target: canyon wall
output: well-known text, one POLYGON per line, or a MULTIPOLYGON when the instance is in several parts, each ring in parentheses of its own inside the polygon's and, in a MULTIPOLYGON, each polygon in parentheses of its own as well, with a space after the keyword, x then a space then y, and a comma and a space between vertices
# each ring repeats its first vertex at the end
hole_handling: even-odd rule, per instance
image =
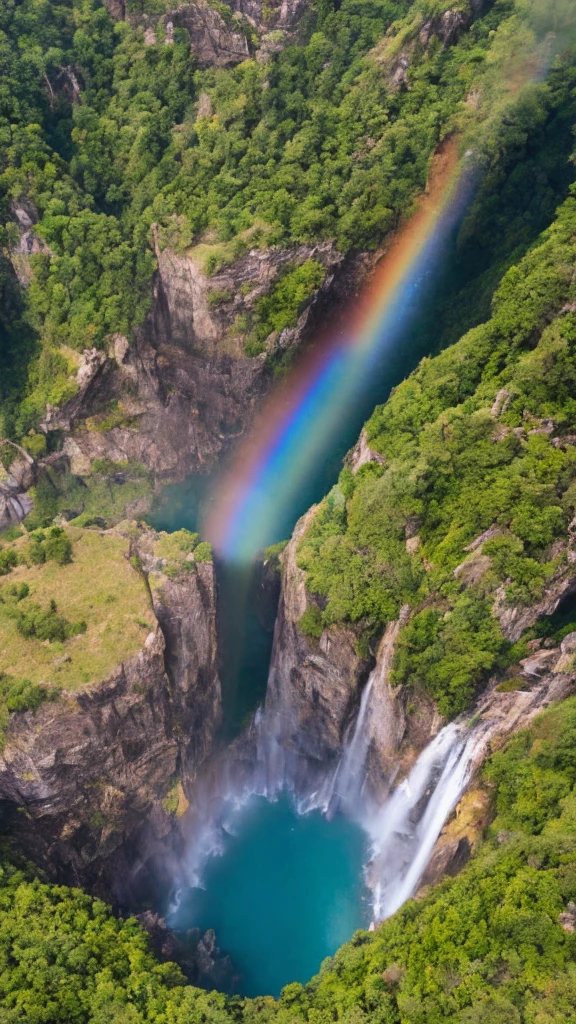
POLYGON ((297 349, 332 283, 335 269, 342 259, 330 243, 317 246, 296 246, 252 251, 217 274, 208 276, 192 256, 157 249, 158 269, 154 282, 153 309, 131 343, 121 335, 113 336, 107 352, 84 352, 78 372, 78 393, 61 409, 48 409, 42 428, 45 432, 64 431, 63 452, 74 474, 87 475, 94 460, 100 458, 143 463, 158 481, 183 479, 186 475, 210 469, 232 441, 246 430, 253 418, 255 407, 274 381, 267 357, 270 353, 297 349), (243 337, 235 333, 234 324, 268 290, 281 268, 299 265, 312 258, 327 268, 324 283, 295 326, 270 339, 267 348, 260 356, 246 356, 243 337), (118 424, 107 429, 106 419, 112 407, 118 424), (216 306, 210 299, 214 294, 219 298, 216 306))
POLYGON ((133 908, 147 899, 149 892, 170 885, 170 858, 181 840, 178 823, 193 794, 198 770, 213 748, 222 710, 217 664, 215 580, 212 563, 201 563, 171 579, 164 574, 161 560, 154 556, 152 531, 140 530, 139 542, 130 549, 142 566, 143 582, 152 595, 156 623, 137 654, 118 664, 114 671, 94 685, 73 690, 33 711, 11 714, 0 759, 0 796, 16 843, 55 880, 81 886, 121 906, 133 908))

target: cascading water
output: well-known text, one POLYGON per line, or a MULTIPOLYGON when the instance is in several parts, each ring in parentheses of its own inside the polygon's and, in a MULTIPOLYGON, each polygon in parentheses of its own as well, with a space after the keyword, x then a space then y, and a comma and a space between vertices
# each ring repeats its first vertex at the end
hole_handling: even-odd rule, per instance
POLYGON ((378 922, 394 913, 414 892, 425 870, 435 843, 448 817, 468 784, 479 751, 489 726, 484 720, 470 730, 464 723, 452 723, 443 728, 422 752, 406 779, 398 785, 383 805, 376 807, 373 799, 366 789, 366 761, 371 740, 370 719, 377 712, 371 705, 378 673, 374 669, 364 689, 356 722, 349 730, 339 763, 328 775, 324 786, 300 802, 300 810, 305 812, 317 808, 330 815, 339 810, 359 823, 371 840, 371 859, 366 872, 367 882, 373 894, 373 919, 378 922))
POLYGON ((341 813, 358 824, 369 838, 370 860, 366 870, 366 882, 372 893, 372 917, 376 923, 393 914, 416 890, 444 824, 463 793, 490 734, 491 722, 483 718, 471 728, 464 721, 451 723, 443 728, 420 754, 407 777, 393 791, 383 804, 377 805, 367 785, 367 759, 372 736, 371 724, 379 714, 375 703, 378 681, 378 668, 372 672, 364 689, 355 722, 349 727, 338 764, 326 772, 323 784, 311 790, 298 791, 293 782, 298 772, 278 739, 275 717, 260 709, 253 722, 255 754, 250 770, 240 779, 233 768, 217 782, 218 799, 207 797, 199 802, 208 809, 205 816, 195 822, 195 841, 189 848, 184 886, 199 886, 203 869, 209 857, 222 851, 226 836, 233 834, 241 812, 258 796, 275 803, 287 791, 299 816, 319 811, 329 818, 341 813))
POLYGON ((300 797, 298 804, 299 812, 304 813, 316 809, 331 817, 340 810, 351 817, 355 817, 364 786, 365 776, 365 765, 371 738, 370 733, 366 726, 370 714, 371 698, 376 678, 375 670, 370 676, 362 694, 358 714, 355 722, 348 728, 341 756, 333 770, 327 772, 322 785, 309 794, 300 797))
POLYGON ((389 801, 374 817, 364 823, 372 839, 372 860, 369 867, 370 883, 374 896, 374 917, 377 922, 393 914, 415 891, 427 865, 434 846, 449 815, 456 805, 470 779, 474 762, 474 755, 481 740, 476 730, 468 733, 463 726, 452 723, 444 728, 426 748, 420 756, 407 778, 397 787, 389 801))

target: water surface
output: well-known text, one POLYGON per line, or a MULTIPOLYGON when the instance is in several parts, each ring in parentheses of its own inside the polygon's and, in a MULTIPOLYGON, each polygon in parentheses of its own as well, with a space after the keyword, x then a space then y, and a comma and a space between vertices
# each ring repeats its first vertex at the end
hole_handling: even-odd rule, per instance
POLYGON ((173 928, 187 929, 193 925, 203 930, 214 928, 219 947, 230 956, 241 978, 236 990, 246 995, 278 995, 283 986, 293 981, 306 982, 318 970, 324 957, 331 955, 360 927, 367 927, 370 920, 370 903, 363 885, 362 866, 366 858, 366 836, 358 826, 339 815, 330 822, 319 811, 298 817, 286 796, 274 804, 255 796, 234 821, 235 834, 225 836, 223 854, 210 859, 204 871, 204 889, 189 889, 170 923, 173 928))

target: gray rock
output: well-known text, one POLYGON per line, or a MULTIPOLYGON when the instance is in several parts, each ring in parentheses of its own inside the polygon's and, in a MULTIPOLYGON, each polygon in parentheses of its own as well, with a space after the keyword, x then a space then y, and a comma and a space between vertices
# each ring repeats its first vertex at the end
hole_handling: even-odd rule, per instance
MULTIPOLYGON (((181 840, 178 820, 163 807, 163 800, 177 774, 188 797, 193 793, 198 768, 212 751, 222 711, 217 664, 215 582, 212 564, 204 563, 178 580, 162 578, 153 595, 158 622, 140 651, 94 687, 77 691, 32 712, 11 715, 6 745, 0 758, 0 798, 22 812, 14 816, 14 840, 52 879, 81 886, 122 906, 136 907, 152 885, 165 884, 170 858, 181 840)), ((141 560, 146 564, 148 531, 141 535, 141 560)))

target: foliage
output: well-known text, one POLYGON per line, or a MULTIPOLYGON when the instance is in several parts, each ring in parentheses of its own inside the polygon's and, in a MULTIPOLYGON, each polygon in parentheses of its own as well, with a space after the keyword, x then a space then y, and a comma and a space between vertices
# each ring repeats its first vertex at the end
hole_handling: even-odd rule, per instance
MULTIPOLYGON (((434 35, 426 47, 418 38, 422 23, 439 18, 447 3, 373 0, 314 3, 298 39, 265 63, 251 58, 232 68, 196 69, 186 30, 175 29, 173 46, 165 46, 161 30, 149 46, 141 26, 115 23, 98 0, 7 0, 0 13, 0 140, 0 249, 7 250, 18 237, 12 208, 19 203, 34 221, 45 246, 31 258, 21 256, 32 283, 23 297, 8 261, 0 262, 0 397, 4 431, 27 437, 43 419, 47 404, 59 406, 75 394, 73 349, 105 345, 113 331, 129 335, 149 309, 155 257, 154 230, 160 245, 205 252, 208 272, 256 246, 334 238, 341 249, 375 247, 408 209, 426 181, 430 158, 437 145, 459 122, 471 119, 462 101, 484 81, 489 108, 501 109, 496 79, 526 35, 524 5, 498 0, 453 45, 443 46, 434 35), (403 48, 409 53, 408 88, 399 90, 393 83, 394 63, 403 48), (202 93, 210 98, 212 114, 197 119, 197 104, 202 93)), ((290 326, 323 274, 314 259, 293 271, 259 302, 246 342, 247 353, 262 352, 266 334, 290 326)), ((554 107, 550 87, 542 85, 508 133, 519 148, 528 118, 543 131, 554 107)), ((546 167, 530 184, 537 211, 551 204, 546 167)), ((165 10, 164 0, 134 0, 133 9, 151 16, 165 10)), ((119 409, 93 426, 106 430, 123 421, 119 409)), ((502 153, 510 143, 491 139, 493 152, 502 153)), ((567 126, 554 137, 569 138, 567 126)))
POLYGON ((212 552, 212 547, 209 542, 203 541, 198 544, 194 552, 195 561, 200 563, 205 562, 211 562, 213 557, 212 552))
POLYGON ((492 617, 489 602, 473 591, 458 596, 452 608, 443 613, 432 608, 427 608, 416 614, 402 632, 399 638, 395 660, 394 681, 406 685, 421 685, 435 699, 441 714, 452 716, 464 710, 475 696, 477 686, 498 663, 498 656, 504 653, 506 646, 497 621, 492 617))
POLYGON ((146 505, 151 497, 152 488, 149 474, 141 464, 97 459, 92 464, 90 475, 82 477, 76 476, 60 468, 44 468, 31 493, 34 503, 32 511, 26 519, 27 529, 34 530, 40 527, 46 528, 57 515, 63 514, 68 518, 76 519, 81 516, 98 521, 100 525, 114 525, 125 517, 127 506, 133 503, 146 505))
POLYGON ((31 541, 26 553, 29 560, 32 564, 41 564, 48 560, 53 560, 59 565, 64 565, 72 561, 72 542, 61 527, 53 526, 46 535, 41 531, 31 533, 31 541))
POLYGON ((53 642, 57 641, 64 642, 73 636, 86 632, 87 626, 84 620, 72 622, 57 613, 57 606, 55 600, 51 599, 47 608, 43 609, 39 604, 30 601, 14 610, 14 617, 17 630, 25 638, 33 637, 41 641, 53 642))
POLYGON ((15 679, 3 673, 0 677, 0 701, 10 713, 30 711, 35 711, 46 701, 55 701, 59 695, 59 691, 55 688, 35 684, 26 679, 15 679))
POLYGON ((529 605, 539 599, 552 576, 564 566, 567 529, 576 509, 576 450, 569 439, 576 429, 576 380, 574 369, 576 318, 570 309, 575 290, 570 267, 576 257, 576 198, 574 194, 560 207, 556 220, 522 261, 508 270, 494 296, 491 318, 434 359, 427 358, 372 416, 366 427, 370 446, 385 457, 384 466, 366 465, 354 476, 346 466, 336 489, 325 499, 300 544, 297 563, 306 570, 308 591, 323 597, 322 625, 348 621, 369 637, 397 615, 405 602, 418 613, 401 633, 395 665, 397 681, 426 687, 446 715, 462 711, 482 681, 506 653, 499 627, 488 611, 500 584, 510 605, 529 605), (417 523, 418 546, 405 544, 417 523), (491 535, 477 550, 473 542, 489 529, 491 535))
POLYGON ((180 559, 193 551, 198 545, 200 535, 183 528, 170 533, 161 533, 160 537, 155 546, 155 551, 158 556, 169 560, 180 559))
POLYGON ((0 549, 0 576, 9 574, 14 567, 18 564, 18 553, 12 548, 0 549))
POLYGON ((314 639, 319 639, 323 631, 322 614, 320 608, 315 604, 311 603, 306 609, 298 621, 299 630, 305 635, 314 639))
POLYGON ((257 301, 255 309, 255 323, 248 336, 245 347, 247 355, 255 355, 264 350, 264 342, 272 332, 280 333, 285 329, 295 326, 299 315, 306 303, 323 282, 326 273, 323 267, 317 260, 309 259, 299 266, 286 269, 268 292, 257 301))

